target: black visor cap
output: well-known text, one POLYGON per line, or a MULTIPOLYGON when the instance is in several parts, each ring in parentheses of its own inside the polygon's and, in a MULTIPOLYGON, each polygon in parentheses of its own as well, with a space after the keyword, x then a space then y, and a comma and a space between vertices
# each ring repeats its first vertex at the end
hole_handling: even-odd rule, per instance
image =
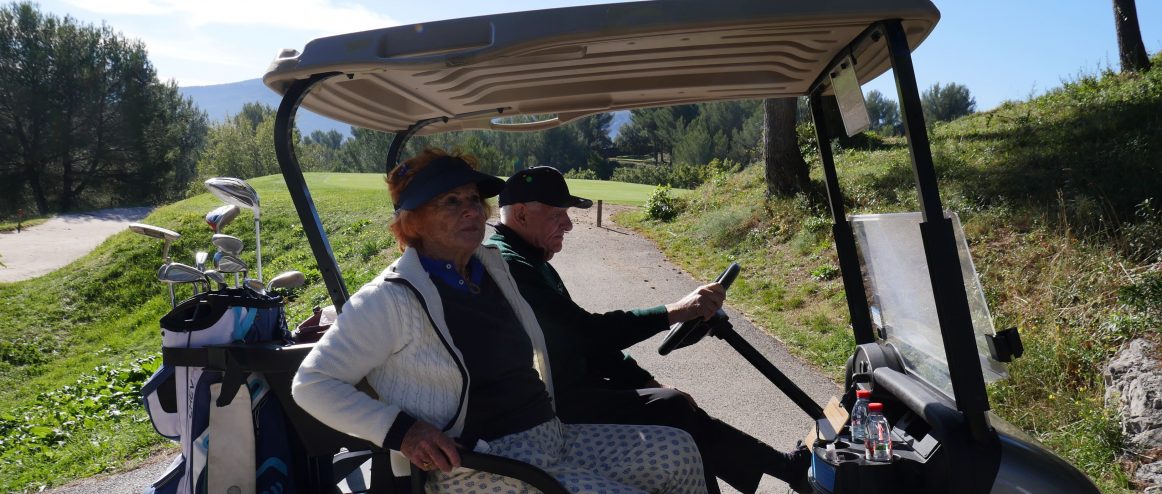
POLYGON ((395 210, 414 210, 441 194, 466 184, 475 183, 482 198, 489 198, 498 195, 504 187, 505 182, 498 178, 472 169, 464 160, 456 157, 444 156, 434 160, 416 174, 408 185, 400 194, 399 201, 395 206, 395 210))

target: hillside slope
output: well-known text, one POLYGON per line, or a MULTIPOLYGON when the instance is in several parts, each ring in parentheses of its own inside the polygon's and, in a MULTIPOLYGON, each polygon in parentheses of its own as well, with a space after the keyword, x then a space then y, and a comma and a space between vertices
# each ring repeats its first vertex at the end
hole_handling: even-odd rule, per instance
MULTIPOLYGON (((1122 450, 1120 423, 1103 402, 1102 368, 1121 344, 1136 337, 1157 338, 1162 320, 1162 211, 1157 206, 1162 190, 1162 67, 1145 74, 1088 76, 1028 102, 1009 102, 997 109, 934 127, 930 133, 944 207, 960 214, 997 328, 1019 327, 1026 353, 1010 367, 1011 378, 989 387, 992 409, 1039 439, 1093 477, 1107 493, 1136 488, 1128 479, 1136 457, 1122 450)), ((838 377, 853 344, 823 190, 788 198, 766 199, 762 166, 752 166, 738 173, 722 173, 696 191, 673 222, 649 221, 642 212, 629 218, 697 277, 713 277, 728 261, 738 261, 745 269, 731 291, 731 302, 806 358, 838 377)), ((874 139, 872 149, 838 150, 836 160, 849 214, 914 210, 918 207, 907 147, 902 138, 874 139)), ((822 183, 813 142, 807 142, 815 183, 822 183)))

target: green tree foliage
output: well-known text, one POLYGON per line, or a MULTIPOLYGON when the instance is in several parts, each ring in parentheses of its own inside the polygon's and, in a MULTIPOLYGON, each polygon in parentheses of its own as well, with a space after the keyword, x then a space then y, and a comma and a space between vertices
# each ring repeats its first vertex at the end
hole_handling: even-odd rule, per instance
POLYGON ((206 133, 206 116, 181 96, 173 83, 160 83, 140 41, 126 39, 109 27, 84 25, 69 17, 63 18, 42 14, 33 3, 11 3, 0 8, 0 103, 0 213, 31 205, 42 214, 82 207, 144 203, 171 199, 181 194, 195 174, 196 154, 206 133))
POLYGON ((386 159, 393 138, 392 134, 384 133, 357 127, 353 127, 351 137, 344 142, 340 154, 340 159, 331 163, 329 171, 371 173, 375 172, 386 173, 386 159))
POLYGON ((901 121, 897 104, 894 100, 887 99, 882 93, 877 90, 872 90, 867 95, 865 101, 871 124, 869 129, 883 135, 898 135, 902 133, 901 121))
MULTIPOLYGON (((222 123, 214 125, 209 132, 206 146, 198 163, 198 169, 202 178, 213 176, 230 176, 244 179, 278 173, 279 169, 274 148, 274 123, 275 111, 272 107, 259 103, 247 103, 241 112, 222 123)), ((309 151, 305 157, 299 158, 308 170, 314 168, 309 151)))
POLYGON ((975 113, 976 109, 976 104, 967 87, 954 83, 943 86, 938 82, 922 93, 921 102, 926 122, 930 124, 942 121, 951 121, 957 118, 975 113))
POLYGON ((339 132, 334 130, 326 131, 316 130, 309 135, 303 138, 304 145, 309 145, 316 144, 331 149, 336 150, 340 149, 343 141, 343 135, 339 132))
POLYGON ((621 128, 616 143, 621 155, 651 156, 656 164, 675 163, 704 165, 714 158, 729 159, 736 162, 749 163, 758 156, 762 123, 759 101, 732 101, 632 110, 632 121, 621 128))
POLYGON ((577 127, 581 134, 582 139, 589 149, 599 153, 605 153, 613 147, 613 141, 609 138, 610 126, 613 116, 611 113, 601 113, 584 117, 572 124, 577 127))

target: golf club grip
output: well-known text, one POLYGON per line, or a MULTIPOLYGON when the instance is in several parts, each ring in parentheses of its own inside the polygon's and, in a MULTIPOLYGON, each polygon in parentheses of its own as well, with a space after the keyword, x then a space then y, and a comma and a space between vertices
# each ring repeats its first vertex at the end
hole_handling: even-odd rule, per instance
POLYGON ((737 276, 740 270, 740 266, 736 263, 732 263, 716 280, 716 282, 722 285, 724 289, 729 289, 731 285, 737 276))

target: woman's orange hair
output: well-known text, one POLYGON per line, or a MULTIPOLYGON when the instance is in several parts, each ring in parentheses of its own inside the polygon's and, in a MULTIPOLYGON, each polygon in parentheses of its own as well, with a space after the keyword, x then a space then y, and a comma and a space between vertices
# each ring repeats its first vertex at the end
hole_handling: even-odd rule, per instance
MULTIPOLYGON (((393 204, 398 203, 403 190, 407 188, 417 173, 439 158, 449 156, 461 159, 473 169, 478 169, 478 160, 474 156, 456 153, 450 154, 438 148, 425 148, 421 153, 394 167, 389 173, 386 180, 393 204)), ((421 226, 432 212, 430 205, 435 201, 430 201, 416 210, 396 210, 389 224, 389 228, 396 238, 400 251, 404 251, 408 247, 422 248, 422 235, 421 226)), ((486 201, 482 199, 485 217, 491 216, 491 209, 486 201)))

